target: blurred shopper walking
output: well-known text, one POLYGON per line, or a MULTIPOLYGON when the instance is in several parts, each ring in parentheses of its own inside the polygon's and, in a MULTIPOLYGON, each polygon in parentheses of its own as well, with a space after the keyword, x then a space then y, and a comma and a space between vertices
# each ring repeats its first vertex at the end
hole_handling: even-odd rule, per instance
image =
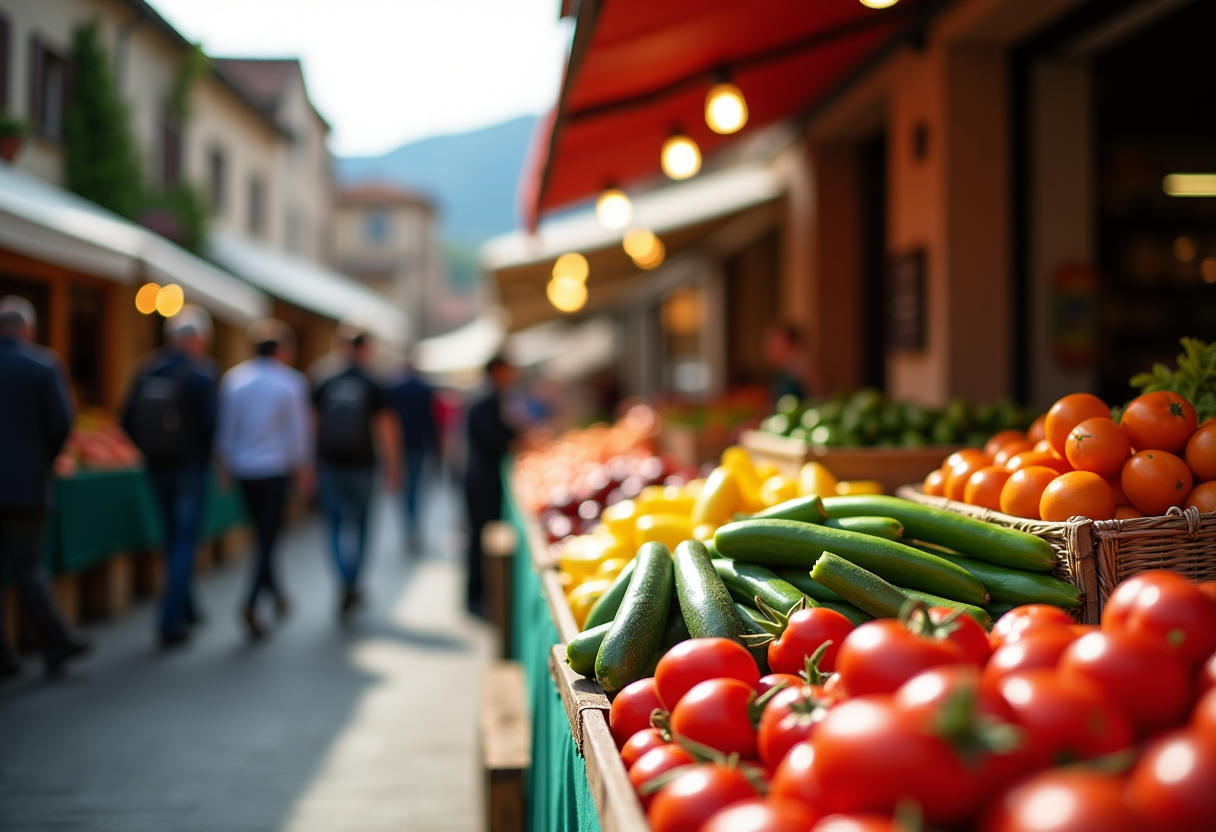
POLYGON ((440 447, 435 412, 435 397, 433 389, 420 377, 414 367, 408 365, 404 376, 389 388, 388 397, 400 423, 404 468, 403 495, 406 535, 410 550, 417 555, 422 551, 422 535, 419 507, 424 479, 434 476, 433 468, 440 447))
POLYGON ((380 458, 390 488, 396 489, 399 480, 396 448, 396 429, 385 390, 369 371, 370 336, 358 327, 343 325, 338 334, 339 346, 328 375, 316 382, 312 397, 317 416, 318 496, 328 517, 334 562, 342 585, 339 606, 339 619, 345 621, 361 604, 362 598, 358 583, 366 550, 368 521, 374 485, 378 439, 382 452, 380 458))
POLYGON ((200 535, 216 425, 217 371, 206 354, 212 334, 212 320, 204 309, 188 303, 178 314, 165 321, 166 346, 154 354, 139 371, 125 403, 121 424, 146 459, 165 523, 166 582, 158 622, 160 644, 167 649, 186 642, 191 627, 202 619, 193 592, 194 556, 200 535))
POLYGON ((465 476, 465 489, 470 530, 467 552, 467 575, 466 604, 469 612, 484 618, 482 531, 489 522, 500 519, 503 496, 501 464, 518 432, 504 420, 502 394, 516 381, 516 369, 500 356, 496 356, 486 365, 487 387, 469 407, 467 419, 467 460, 465 476))
POLYGON ((291 479, 294 475, 297 491, 306 497, 312 491, 312 428, 309 407, 309 385, 305 376, 291 366, 295 356, 295 335, 287 323, 274 319, 264 319, 251 324, 247 333, 257 356, 234 367, 223 376, 219 387, 217 453, 226 473, 236 479, 246 500, 256 533, 257 555, 242 615, 250 638, 260 639, 266 631, 258 612, 258 600, 265 592, 273 601, 276 615, 282 619, 290 610, 290 601, 276 575, 274 549, 282 527, 291 479))
MULTIPOLYGON (((44 530, 53 495, 51 467, 68 437, 72 422, 72 410, 61 365, 54 353, 32 344, 37 322, 33 306, 22 297, 8 296, 0 299, 0 395, 5 403, 0 408, 0 567, 9 572, 24 606, 36 626, 48 675, 58 675, 68 660, 87 651, 91 643, 84 635, 69 628, 56 606, 41 562, 44 530)), ((0 592, 0 680, 20 673, 20 665, 5 631, 4 593, 0 592)))

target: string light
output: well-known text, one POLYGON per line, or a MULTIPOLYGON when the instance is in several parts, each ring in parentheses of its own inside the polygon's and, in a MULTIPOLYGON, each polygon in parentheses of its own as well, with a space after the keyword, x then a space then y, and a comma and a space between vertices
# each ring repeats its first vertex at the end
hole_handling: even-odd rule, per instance
POLYGON ((701 164, 701 155, 698 145, 690 138, 680 133, 667 139, 663 145, 661 155, 661 165, 664 173, 672 179, 681 180, 686 179, 694 175, 699 171, 701 164))
POLYGON ((862 5, 873 9, 881 9, 888 8, 894 5, 899 0, 860 0, 862 5))
POLYGON ((178 284, 170 284, 160 288, 157 294, 155 306, 157 311, 166 318, 172 317, 180 312, 184 304, 184 292, 178 284))
POLYGON ((665 247, 661 240, 655 237, 654 246, 644 257, 633 257, 635 265, 645 270, 651 270, 661 265, 665 258, 665 247))
POLYGON ((628 225, 632 217, 632 205, 627 195, 618 189, 612 188, 603 192, 596 201, 596 217, 602 225, 611 230, 616 230, 624 228, 628 225))
POLYGON ((549 302, 558 310, 565 313, 573 313, 582 308, 587 302, 588 292, 585 282, 570 277, 560 276, 555 276, 548 284, 546 292, 549 302))
POLYGON ((569 252, 558 257, 552 269, 552 278, 570 278, 581 282, 586 280, 589 274, 589 264, 584 256, 576 252, 569 252))
POLYGON ((137 310, 142 314, 149 315, 156 311, 157 305, 157 297, 161 289, 159 285, 155 283, 147 283, 140 287, 135 297, 135 305, 137 310))
POLYGON ((658 242, 658 238, 651 231, 644 229, 632 229, 623 236, 623 247, 626 253, 633 259, 644 258, 650 254, 658 242))
POLYGON ((706 96, 705 117, 707 125, 715 132, 721 134, 732 134, 741 129, 747 122, 748 112, 746 102, 740 89, 732 83, 721 83, 713 86, 706 96))

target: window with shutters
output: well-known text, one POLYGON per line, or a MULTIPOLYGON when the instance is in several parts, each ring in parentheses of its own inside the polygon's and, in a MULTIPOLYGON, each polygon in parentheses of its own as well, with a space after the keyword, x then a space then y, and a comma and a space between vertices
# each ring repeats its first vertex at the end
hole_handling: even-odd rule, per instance
POLYGON ((182 133, 180 121, 177 117, 169 113, 165 113, 162 120, 161 131, 161 146, 162 184, 166 189, 171 188, 179 184, 181 180, 182 156, 182 133))
POLYGON ((264 236, 266 229, 266 187, 262 177, 256 174, 250 177, 248 195, 248 230, 251 235, 257 237, 264 236))
POLYGON ((68 79, 68 63, 64 57, 47 46, 35 35, 31 40, 30 117, 34 133, 47 140, 57 142, 62 141, 68 79))
POLYGON ((207 175, 209 204, 212 214, 217 216, 223 213, 227 197, 227 166, 226 155, 221 147, 212 147, 208 154, 208 171, 207 175))

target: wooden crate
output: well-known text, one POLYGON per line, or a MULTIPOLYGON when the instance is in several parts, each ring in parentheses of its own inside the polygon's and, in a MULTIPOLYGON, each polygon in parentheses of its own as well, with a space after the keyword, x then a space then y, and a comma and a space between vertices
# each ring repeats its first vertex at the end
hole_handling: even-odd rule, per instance
POLYGON ((796 477, 803 464, 809 461, 819 461, 840 480, 873 480, 881 482, 886 493, 893 493, 905 483, 922 481, 932 471, 940 466, 960 446, 929 446, 918 448, 882 448, 876 447, 834 448, 812 445, 803 441, 755 430, 743 432, 740 441, 757 463, 768 462, 787 478, 796 477))
POLYGON ((159 551, 143 551, 134 555, 135 589, 136 596, 141 598, 155 595, 159 593, 165 582, 165 568, 163 554, 159 551))
POLYGON ((515 662, 501 662, 488 668, 482 680, 480 716, 481 757, 485 781, 485 801, 488 832, 523 832, 526 823, 525 774, 531 765, 531 728, 526 706, 526 683, 523 667, 515 662))
POLYGON ((484 528, 482 536, 484 591, 486 610, 491 624, 495 627, 500 657, 506 657, 509 653, 514 611, 512 602, 514 587, 513 575, 515 554, 518 547, 518 540, 513 525, 503 521, 493 521, 484 528))
POLYGON ((126 611, 132 602, 135 589, 135 575, 134 558, 126 552, 117 552, 106 560, 81 574, 81 601, 83 614, 87 617, 115 617, 126 611))

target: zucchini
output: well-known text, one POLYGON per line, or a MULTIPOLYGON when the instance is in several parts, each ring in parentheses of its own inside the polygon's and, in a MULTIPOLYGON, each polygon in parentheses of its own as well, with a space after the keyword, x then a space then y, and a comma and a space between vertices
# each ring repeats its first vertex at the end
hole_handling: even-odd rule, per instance
POLYGON ((597 600, 589 612, 583 627, 584 631, 609 622, 614 619, 624 597, 636 564, 636 559, 627 564, 618 575, 612 584, 597 600))
POLYGON ((809 569, 803 569, 788 567, 781 567, 774 570, 776 575, 794 586, 810 598, 823 605, 828 602, 838 602, 842 600, 837 594, 815 582, 810 576, 809 569))
POLYGON ((818 582, 828 587, 868 614, 881 618, 896 618, 909 598, 896 587, 878 576, 847 560, 829 552, 824 552, 811 570, 812 577, 818 582))
POLYGON ((677 546, 673 560, 676 592, 681 610, 692 638, 717 637, 728 638, 742 643, 743 627, 739 620, 729 592, 714 567, 706 547, 698 541, 688 539, 677 546))
POLYGON ((1011 610, 1015 608, 1015 605, 999 603, 992 603, 987 606, 986 609, 994 622, 1011 610))
POLYGON ((658 663, 667 652, 677 644, 688 639, 689 635, 681 612, 678 603, 671 603, 667 621, 659 647, 649 661, 643 674, 642 678, 654 675, 658 663))
POLYGON ((822 523, 828 516, 823 510, 821 497, 816 495, 795 498, 765 509, 752 515, 745 519, 783 519, 811 523, 822 523))
POLYGON ((567 662, 573 671, 585 677, 594 677, 596 657, 604 638, 611 627, 611 621, 581 632, 567 644, 567 662))
POLYGON ((841 600, 839 601, 825 601, 820 603, 821 607, 835 611, 843 615, 851 621, 856 627, 868 621, 874 617, 868 614, 856 606, 847 602, 841 600))
POLYGON ((968 615, 987 629, 991 628, 993 620, 988 611, 981 607, 944 598, 931 594, 905 588, 897 587, 908 597, 922 602, 931 607, 945 607, 953 609, 960 608, 968 615))
POLYGON ((830 528, 835 528, 897 541, 902 541, 904 532, 903 526, 899 521, 889 517, 877 516, 858 516, 854 517, 829 518, 822 524, 830 528))
POLYGON ((671 604, 673 579, 672 559, 666 546, 657 542, 648 542, 640 548, 635 560, 637 564, 617 614, 602 642, 595 661, 595 677, 606 692, 612 693, 642 677, 649 661, 660 645, 671 604))
POLYGON ((1081 602, 1081 590, 1073 585, 1046 574, 1005 567, 934 548, 923 549, 965 569, 983 582, 991 597, 990 604, 1007 604, 1013 606, 1036 603, 1050 604, 1069 610, 1079 607, 1081 602))
POLYGON ((765 567, 723 559, 714 559, 712 563, 717 573, 734 599, 749 606, 754 606, 757 597, 783 614, 802 601, 808 606, 818 606, 815 601, 765 567))
MULTIPOLYGON (((735 602, 735 609, 745 634, 752 635, 771 635, 765 628, 758 623, 762 618, 762 614, 750 606, 735 602)), ((746 639, 747 646, 758 666, 762 675, 767 675, 770 671, 768 663, 768 641, 746 639)))
POLYGON ((1037 572, 1049 572, 1056 566, 1056 556, 1050 545, 1043 539, 1030 534, 895 497, 877 495, 830 497, 823 501, 824 510, 834 518, 881 515, 894 518, 903 524, 907 537, 932 543, 975 558, 1011 568, 1037 572))
POLYGON ((894 584, 952 598, 979 606, 990 600, 982 583, 963 568, 941 558, 895 541, 817 525, 784 520, 761 520, 738 521, 719 528, 714 536, 717 549, 725 557, 741 561, 810 569, 826 549, 894 584))

